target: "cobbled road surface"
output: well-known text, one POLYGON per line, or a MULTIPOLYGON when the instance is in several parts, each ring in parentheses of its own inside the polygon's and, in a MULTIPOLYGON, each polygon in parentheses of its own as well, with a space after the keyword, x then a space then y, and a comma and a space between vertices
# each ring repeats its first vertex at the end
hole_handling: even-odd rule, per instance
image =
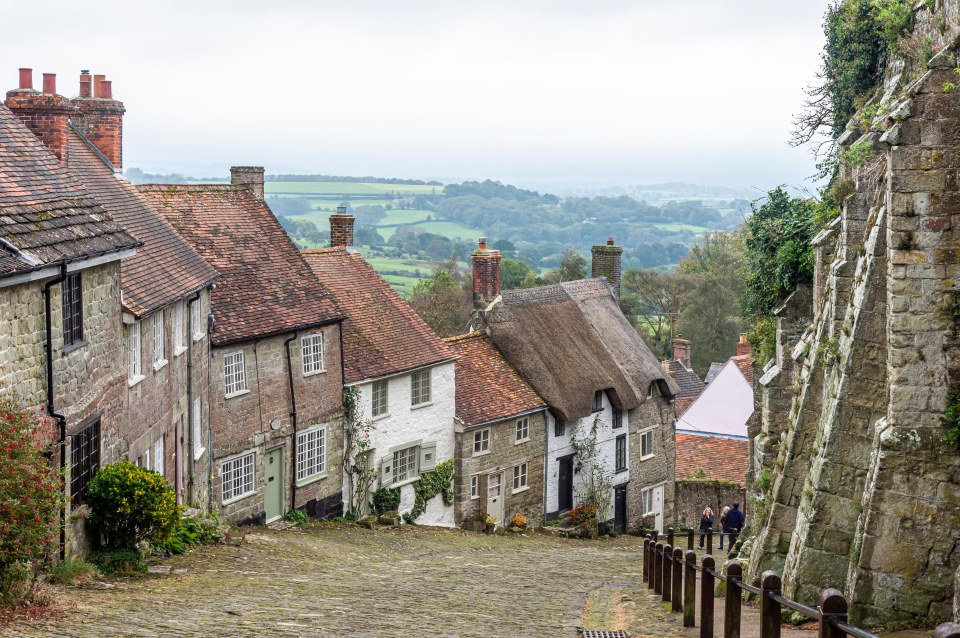
POLYGON ((47 617, 0 627, 0 636, 217 636, 262 636, 547 637, 576 636, 578 628, 630 631, 631 636, 685 636, 679 614, 670 614, 640 584, 642 539, 628 537, 591 541, 558 538, 545 534, 490 536, 459 531, 414 527, 368 530, 357 527, 320 524, 281 531, 252 528, 241 546, 207 546, 162 562, 171 572, 105 582, 58 592, 56 610, 47 617))

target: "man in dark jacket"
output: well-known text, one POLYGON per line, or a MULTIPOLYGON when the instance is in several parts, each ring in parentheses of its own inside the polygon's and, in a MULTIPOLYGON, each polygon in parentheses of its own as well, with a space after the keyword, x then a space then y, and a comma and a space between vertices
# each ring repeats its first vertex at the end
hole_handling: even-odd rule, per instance
POLYGON ((726 523, 729 529, 738 533, 743 529, 745 522, 745 515, 739 508, 739 503, 734 503, 727 514, 726 523))

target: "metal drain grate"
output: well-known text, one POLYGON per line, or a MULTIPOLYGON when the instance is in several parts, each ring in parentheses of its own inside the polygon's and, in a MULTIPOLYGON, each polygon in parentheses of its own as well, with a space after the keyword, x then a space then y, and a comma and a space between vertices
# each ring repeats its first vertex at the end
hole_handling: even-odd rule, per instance
POLYGON ((601 630, 582 630, 581 637, 584 638, 631 638, 627 632, 620 630, 613 631, 601 630))

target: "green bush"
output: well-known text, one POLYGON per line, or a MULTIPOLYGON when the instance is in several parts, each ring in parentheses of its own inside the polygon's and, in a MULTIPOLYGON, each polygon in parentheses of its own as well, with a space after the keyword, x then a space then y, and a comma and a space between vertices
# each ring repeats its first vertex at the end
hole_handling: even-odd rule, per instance
POLYGON ((373 504, 374 510, 379 517, 391 511, 396 511, 399 507, 401 496, 401 490, 398 488, 384 488, 376 490, 373 494, 373 504))
POLYGON ((90 557, 90 561, 104 574, 130 574, 146 572, 147 568, 138 550, 131 548, 105 548, 93 552, 90 557))
POLYGON ((180 515, 173 487, 157 473, 125 461, 102 467, 88 484, 87 501, 92 510, 91 523, 100 534, 104 546, 108 548, 132 548, 142 541, 146 541, 156 547, 164 547, 176 530, 180 521, 180 515))
POLYGON ((301 524, 306 522, 308 518, 307 513, 303 510, 297 509, 293 509, 288 512, 283 516, 283 520, 290 522, 297 523, 301 524))
POLYGON ((30 600, 35 582, 30 563, 23 561, 13 561, 0 566, 0 604, 7 605, 30 600))
POLYGON ((73 585, 84 584, 94 579, 97 575, 97 570, 95 566, 87 561, 68 559, 58 563, 51 568, 47 577, 47 581, 51 583, 63 585, 73 585))
POLYGON ((209 516, 187 517, 182 517, 174 533, 163 547, 169 554, 183 554, 188 547, 213 543, 217 541, 222 537, 220 520, 214 514, 209 516))

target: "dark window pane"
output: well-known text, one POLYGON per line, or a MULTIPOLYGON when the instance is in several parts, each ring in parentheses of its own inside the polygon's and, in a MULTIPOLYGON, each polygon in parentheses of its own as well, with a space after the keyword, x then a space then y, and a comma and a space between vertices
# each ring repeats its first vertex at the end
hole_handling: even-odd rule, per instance
POLYGON ((64 345, 68 346, 83 340, 82 291, 81 274, 77 272, 68 275, 62 285, 62 305, 64 345))
POLYGON ((87 485, 99 467, 100 455, 100 422, 98 421, 72 437, 71 488, 71 500, 74 505, 83 503, 86 492, 87 485))

